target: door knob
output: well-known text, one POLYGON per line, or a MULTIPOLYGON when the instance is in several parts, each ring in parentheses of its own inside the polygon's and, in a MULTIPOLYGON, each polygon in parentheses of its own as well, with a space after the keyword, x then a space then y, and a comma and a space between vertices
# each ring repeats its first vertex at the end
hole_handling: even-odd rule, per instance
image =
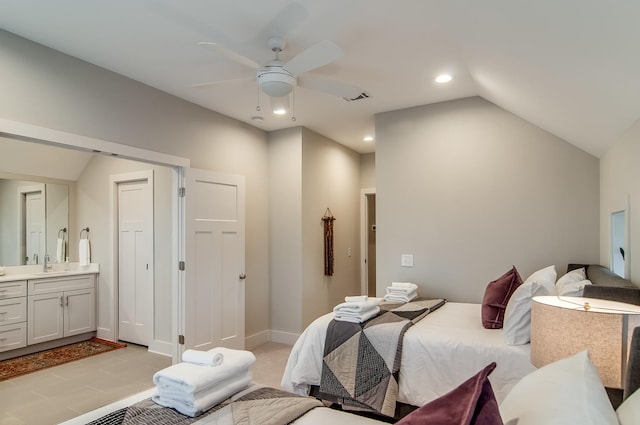
POLYGON ((239 279, 243 280, 246 279, 246 275, 245 273, 241 273, 239 276, 239 279))

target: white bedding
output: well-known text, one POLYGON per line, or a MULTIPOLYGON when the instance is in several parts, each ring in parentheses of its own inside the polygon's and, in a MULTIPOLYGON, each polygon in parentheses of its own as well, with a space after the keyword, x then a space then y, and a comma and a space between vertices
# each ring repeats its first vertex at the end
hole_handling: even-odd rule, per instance
MULTIPOLYGON (((498 366, 489 377, 497 399, 500 403, 512 387, 525 375, 536 369, 530 362, 530 345, 509 346, 504 343, 502 330, 484 329, 481 323, 481 304, 454 303, 448 302, 408 329, 405 335, 400 369, 398 401, 416 406, 421 406, 453 389, 494 360, 498 366)), ((308 394, 310 385, 320 385, 325 336, 328 324, 333 318, 332 312, 317 319, 307 327, 295 343, 286 366, 282 381, 282 389, 303 395, 308 394)))

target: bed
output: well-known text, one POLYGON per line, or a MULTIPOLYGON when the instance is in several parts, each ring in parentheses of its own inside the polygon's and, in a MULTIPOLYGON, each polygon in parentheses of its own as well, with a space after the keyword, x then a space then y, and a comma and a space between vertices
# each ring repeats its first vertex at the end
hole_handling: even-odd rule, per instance
MULTIPOLYGON (((408 329, 404 336, 400 368, 398 401, 413 406, 421 406, 454 388, 487 364, 494 361, 498 364, 490 379, 499 403, 522 377, 536 369, 530 362, 530 345, 509 346, 505 344, 500 330, 483 328, 480 319, 481 304, 447 302, 408 329)), ((311 387, 320 385, 326 330, 334 315, 330 313, 317 319, 307 327, 295 343, 287 363, 281 384, 283 389, 302 395, 310 393, 311 387)))
MULTIPOLYGON (((502 401, 518 381, 536 369, 530 362, 530 345, 527 338, 518 337, 527 333, 531 315, 522 314, 521 323, 506 329, 487 329, 483 326, 481 304, 447 302, 408 329, 404 335, 398 381, 397 401, 400 405, 421 406, 445 394, 487 363, 495 361, 497 366, 490 379, 498 404, 502 401)), ((313 321, 303 332, 296 342, 288 360, 281 384, 283 389, 302 395, 310 394, 335 402, 341 401, 324 395, 319 389, 323 378, 323 359, 326 331, 333 318, 333 314, 329 313, 313 321)), ((626 302, 640 303, 640 290, 630 282, 615 275, 602 266, 594 265, 570 264, 566 272, 584 268, 586 277, 591 280, 591 285, 581 287, 587 296, 626 302)), ((527 282, 547 280, 537 288, 533 287, 525 296, 520 295, 520 301, 523 307, 530 307, 530 298, 537 295, 551 295, 560 280, 554 266, 549 266, 536 272, 523 281, 522 288, 527 282)))

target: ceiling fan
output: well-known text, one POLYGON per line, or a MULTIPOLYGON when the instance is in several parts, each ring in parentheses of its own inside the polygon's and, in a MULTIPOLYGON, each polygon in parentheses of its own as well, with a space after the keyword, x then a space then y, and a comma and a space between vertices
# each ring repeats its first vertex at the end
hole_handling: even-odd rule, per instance
MULTIPOLYGON (((353 85, 333 81, 306 73, 331 63, 343 56, 343 50, 334 43, 328 40, 322 41, 306 49, 285 63, 279 56, 287 44, 281 37, 271 37, 268 41, 269 46, 276 56, 265 65, 260 65, 255 61, 214 42, 199 42, 198 45, 208 48, 227 57, 235 62, 252 69, 256 72, 255 78, 262 92, 269 96, 275 113, 275 106, 284 100, 288 101, 288 96, 296 86, 302 87, 349 99, 355 98, 363 93, 362 89, 353 85)), ((197 84, 193 86, 201 88, 234 81, 240 81, 254 78, 253 77, 228 80, 220 80, 197 84)))

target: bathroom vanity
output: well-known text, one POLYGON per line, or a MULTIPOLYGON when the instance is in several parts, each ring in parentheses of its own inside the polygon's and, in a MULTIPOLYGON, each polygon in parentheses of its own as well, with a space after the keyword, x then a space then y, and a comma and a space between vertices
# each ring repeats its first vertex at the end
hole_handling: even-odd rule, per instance
POLYGON ((68 263, 62 266, 68 270, 57 270, 43 271, 42 267, 22 266, 11 268, 10 272, 0 277, 0 360, 6 359, 88 339, 96 335, 96 283, 99 270, 97 263, 82 267, 68 263))

